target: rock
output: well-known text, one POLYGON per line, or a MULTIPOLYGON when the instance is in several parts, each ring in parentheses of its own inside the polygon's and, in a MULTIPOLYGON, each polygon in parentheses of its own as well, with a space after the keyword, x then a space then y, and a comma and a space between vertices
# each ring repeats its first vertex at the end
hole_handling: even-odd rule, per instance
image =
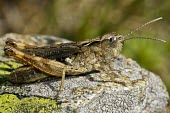
MULTIPOLYGON (((121 83, 116 83, 112 82, 106 74, 102 72, 76 76, 66 76, 64 90, 60 96, 61 103, 56 104, 54 99, 57 93, 61 78, 54 78, 50 80, 33 83, 27 84, 13 84, 7 81, 6 81, 0 85, 0 112, 5 109, 9 111, 20 111, 36 112, 40 111, 49 112, 57 112, 66 113, 70 112, 83 113, 121 113, 146 113, 165 112, 165 108, 168 106, 169 96, 167 90, 160 77, 140 67, 136 62, 131 59, 128 59, 121 55, 113 62, 110 62, 113 68, 111 71, 120 77, 116 79, 121 83), (124 85, 120 82, 126 77, 130 79, 125 81, 129 82, 130 81, 134 83, 131 85, 124 85), (51 99, 45 99, 49 97, 51 99), (16 102, 14 105, 14 99, 16 102), (4 107, 3 105, 7 105, 4 107)), ((36 45, 44 45, 51 44, 57 41, 66 41, 66 40, 50 36, 41 36, 25 35, 11 34, 7 34, 0 38, 0 54, 2 63, 11 61, 16 62, 8 58, 3 55, 3 50, 4 43, 7 37, 11 37, 14 39, 19 40, 25 42, 29 42, 36 45)))

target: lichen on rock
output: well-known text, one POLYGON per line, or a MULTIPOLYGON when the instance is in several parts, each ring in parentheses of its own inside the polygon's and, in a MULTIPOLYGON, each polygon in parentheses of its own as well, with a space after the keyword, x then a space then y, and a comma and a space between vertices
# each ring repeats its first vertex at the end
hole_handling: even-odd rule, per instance
POLYGON ((24 98, 20 100, 16 95, 10 94, 2 94, 4 95, 0 95, 0 112, 3 113, 15 113, 13 112, 18 113, 42 113, 46 112, 46 113, 48 112, 49 113, 57 110, 57 106, 58 108, 59 110, 59 105, 58 107, 56 101, 54 100, 46 99, 35 97, 24 98))

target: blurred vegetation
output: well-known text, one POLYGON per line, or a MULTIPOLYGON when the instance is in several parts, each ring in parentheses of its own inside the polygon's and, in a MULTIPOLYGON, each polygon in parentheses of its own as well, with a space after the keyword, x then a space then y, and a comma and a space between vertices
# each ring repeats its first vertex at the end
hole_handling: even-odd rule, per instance
POLYGON ((143 67, 160 75, 164 82, 167 86, 170 92, 170 59, 170 40, 169 35, 170 27, 170 1, 168 0, 107 0, 42 0, 0 0, 0 34, 2 35, 9 32, 12 32, 24 34, 45 34, 52 35, 65 38, 76 41, 84 40, 86 38, 94 38, 97 36, 105 34, 114 31, 120 34, 125 35, 131 30, 149 21, 158 17, 163 17, 164 19, 160 21, 145 27, 131 35, 128 37, 139 36, 144 36, 158 38, 163 39, 167 41, 167 43, 163 43, 149 40, 143 40, 139 39, 131 40, 127 41, 123 50, 123 54, 127 57, 129 57, 135 60, 143 67))

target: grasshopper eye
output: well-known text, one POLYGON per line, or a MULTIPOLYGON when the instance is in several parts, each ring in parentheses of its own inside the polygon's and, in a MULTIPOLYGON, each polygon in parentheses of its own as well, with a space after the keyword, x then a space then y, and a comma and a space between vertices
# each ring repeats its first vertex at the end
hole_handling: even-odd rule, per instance
POLYGON ((110 42, 113 42, 117 40, 116 37, 112 36, 109 37, 110 42))

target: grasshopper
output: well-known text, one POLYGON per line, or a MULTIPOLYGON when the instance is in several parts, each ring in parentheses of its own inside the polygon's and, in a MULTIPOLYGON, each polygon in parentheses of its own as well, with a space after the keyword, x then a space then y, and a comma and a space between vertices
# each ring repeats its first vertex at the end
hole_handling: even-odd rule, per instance
POLYGON ((14 58, 15 60, 20 61, 26 65, 21 67, 20 67, 11 72, 8 76, 9 81, 13 83, 27 83, 34 82, 41 79, 45 78, 49 76, 62 77, 60 87, 57 95, 59 95, 63 89, 64 85, 65 75, 76 75, 93 71, 94 70, 102 71, 106 73, 111 79, 114 83, 115 77, 114 79, 114 74, 109 73, 109 67, 107 68, 103 67, 103 65, 108 65, 116 59, 120 53, 123 47, 125 41, 128 40, 138 38, 155 40, 163 42, 166 42, 163 40, 154 38, 142 37, 134 37, 128 38, 126 37, 143 27, 149 24, 159 20, 163 18, 161 17, 156 19, 155 19, 148 22, 140 26, 126 35, 125 36, 119 35, 115 33, 106 34, 90 40, 87 40, 78 42, 62 43, 54 45, 48 46, 39 47, 22 43, 11 39, 7 39, 6 44, 4 48, 5 55, 9 56, 14 58))

